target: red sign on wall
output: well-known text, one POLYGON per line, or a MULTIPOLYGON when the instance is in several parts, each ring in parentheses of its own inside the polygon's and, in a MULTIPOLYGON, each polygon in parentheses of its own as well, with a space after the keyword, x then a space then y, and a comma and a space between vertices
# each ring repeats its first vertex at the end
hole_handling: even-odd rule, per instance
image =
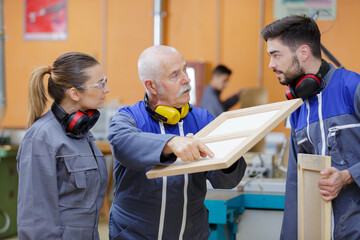
POLYGON ((26 0, 25 9, 25 23, 24 40, 67 40, 67 0, 26 0))

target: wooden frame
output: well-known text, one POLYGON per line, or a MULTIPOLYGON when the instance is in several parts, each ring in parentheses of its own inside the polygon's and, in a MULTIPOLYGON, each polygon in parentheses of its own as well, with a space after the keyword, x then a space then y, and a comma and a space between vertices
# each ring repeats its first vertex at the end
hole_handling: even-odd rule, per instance
POLYGON ((322 156, 306 154, 298 154, 298 239, 303 240, 308 239, 331 240, 331 201, 327 202, 322 199, 319 193, 318 182, 320 178, 319 172, 326 168, 331 167, 331 156, 322 156))
POLYGON ((147 172, 147 177, 152 178, 199 172, 211 170, 222 169, 229 167, 282 121, 302 104, 302 99, 293 100, 280 102, 242 109, 222 113, 222 114, 196 134, 194 137, 199 139, 207 145, 215 154, 215 158, 202 158, 196 161, 190 162, 183 162, 178 159, 174 164, 156 166, 147 172))
MULTIPOLYGON (((240 100, 240 105, 242 109, 245 108, 257 106, 267 104, 268 102, 268 88, 259 87, 257 88, 247 88, 241 93, 240 100)), ((263 137, 257 144, 252 147, 249 151, 254 152, 263 152, 265 148, 265 140, 263 137)))

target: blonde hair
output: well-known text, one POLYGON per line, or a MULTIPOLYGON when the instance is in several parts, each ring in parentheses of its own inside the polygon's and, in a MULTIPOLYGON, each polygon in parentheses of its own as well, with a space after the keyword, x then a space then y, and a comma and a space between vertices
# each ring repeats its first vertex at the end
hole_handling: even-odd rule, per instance
POLYGON ((88 68, 96 65, 100 63, 93 57, 87 54, 79 52, 70 52, 63 54, 56 59, 52 66, 42 66, 34 69, 31 75, 28 96, 28 116, 26 126, 30 127, 35 121, 41 117, 46 107, 47 99, 44 83, 44 75, 49 74, 47 91, 54 101, 59 104, 64 97, 66 89, 73 87, 77 88, 83 85, 90 78, 84 71, 88 68))
POLYGON ((32 72, 30 80, 30 84, 28 94, 28 115, 27 122, 26 126, 29 127, 39 118, 40 118, 46 106, 47 99, 45 89, 43 82, 44 75, 49 72, 48 71, 48 67, 47 66, 43 66, 37 68, 32 72))

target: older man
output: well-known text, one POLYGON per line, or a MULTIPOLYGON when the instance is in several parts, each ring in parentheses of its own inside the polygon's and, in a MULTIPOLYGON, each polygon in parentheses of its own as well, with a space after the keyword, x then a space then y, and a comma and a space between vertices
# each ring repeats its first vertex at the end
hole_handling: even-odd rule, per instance
POLYGON ((208 239, 209 235, 208 213, 204 203, 207 188, 205 179, 208 179, 214 188, 232 188, 237 186, 243 176, 246 166, 245 160, 241 158, 228 169, 153 179, 147 179, 146 172, 154 166, 173 163, 178 157, 185 161, 195 161, 202 157, 214 157, 213 153, 205 144, 191 137, 214 119, 206 110, 190 106, 189 102, 190 80, 186 72, 186 63, 183 57, 176 49, 166 46, 154 46, 146 49, 140 56, 138 63, 139 76, 146 89, 145 99, 130 107, 122 108, 115 116, 110 125, 109 139, 114 155, 114 174, 115 182, 114 193, 115 197, 110 211, 109 234, 111 239, 208 239))

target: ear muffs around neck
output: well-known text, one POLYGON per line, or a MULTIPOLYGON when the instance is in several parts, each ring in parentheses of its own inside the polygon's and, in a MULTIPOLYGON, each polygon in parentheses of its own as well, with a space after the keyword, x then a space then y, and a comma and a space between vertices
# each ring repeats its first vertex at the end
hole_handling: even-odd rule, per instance
POLYGON ((293 83, 292 83, 287 86, 285 94, 288 100, 299 98, 302 98, 303 100, 316 95, 318 93, 323 89, 324 89, 326 84, 324 79, 323 78, 327 73, 330 69, 330 65, 324 60, 322 60, 322 62, 318 72, 315 74, 305 74, 298 79, 298 80, 293 83))
POLYGON ((153 111, 149 105, 147 94, 145 94, 144 99, 145 107, 147 111, 150 115, 153 118, 159 121, 163 122, 167 124, 174 125, 176 124, 184 118, 185 118, 189 111, 191 111, 191 107, 189 103, 186 104, 181 108, 180 109, 172 107, 167 106, 163 106, 161 105, 156 107, 153 111))
POLYGON ((97 110, 89 110, 85 112, 80 110, 76 110, 78 111, 69 114, 59 105, 55 102, 54 102, 51 107, 52 111, 67 133, 70 133, 76 136, 81 136, 92 128, 100 117, 100 112, 97 110))

